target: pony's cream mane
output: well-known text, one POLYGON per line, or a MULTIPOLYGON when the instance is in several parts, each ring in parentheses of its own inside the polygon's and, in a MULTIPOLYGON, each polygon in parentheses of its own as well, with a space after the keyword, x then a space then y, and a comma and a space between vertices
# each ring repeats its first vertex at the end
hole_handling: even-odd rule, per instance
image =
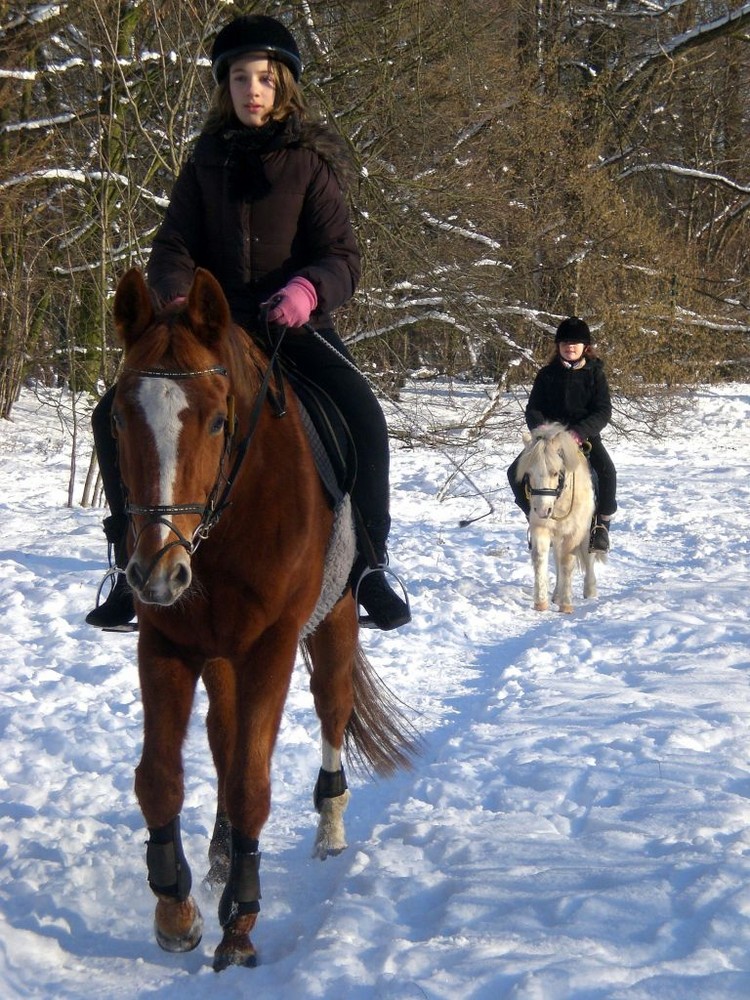
POLYGON ((555 458, 561 453, 565 469, 572 470, 578 465, 580 452, 577 443, 561 423, 547 423, 536 427, 531 433, 530 439, 519 460, 517 468, 517 477, 520 482, 530 469, 543 463, 549 474, 557 464, 555 458))

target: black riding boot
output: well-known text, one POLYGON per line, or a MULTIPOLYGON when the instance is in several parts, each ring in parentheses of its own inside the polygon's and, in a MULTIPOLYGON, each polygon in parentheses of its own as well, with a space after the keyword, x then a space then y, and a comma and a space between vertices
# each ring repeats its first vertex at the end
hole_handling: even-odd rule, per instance
MULTIPOLYGON (((86 624, 105 629, 112 629, 128 625, 135 616, 135 611, 132 591, 127 583, 124 571, 114 575, 114 585, 103 603, 97 605, 85 618, 86 624)), ((108 555, 111 567, 114 553, 114 566, 123 571, 127 563, 126 540, 128 521, 126 515, 111 515, 104 519, 104 530, 108 543, 108 555)))
POLYGON ((605 553, 609 551, 610 547, 610 518, 598 515, 593 529, 591 534, 590 545, 590 550, 605 553))
POLYGON ((399 577, 388 569, 386 546, 389 523, 382 524, 362 524, 358 533, 360 549, 368 549, 367 554, 362 554, 357 558, 352 573, 352 585, 357 602, 366 611, 359 619, 361 626, 389 631, 411 622, 411 613, 405 589, 399 577), (396 593, 390 585, 389 577, 393 577, 402 589, 404 597, 396 593))

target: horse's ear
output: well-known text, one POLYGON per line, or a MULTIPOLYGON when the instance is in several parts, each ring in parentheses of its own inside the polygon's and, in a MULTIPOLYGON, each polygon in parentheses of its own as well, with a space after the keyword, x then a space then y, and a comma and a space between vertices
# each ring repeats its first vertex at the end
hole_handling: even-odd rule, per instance
POLYGON ((122 278, 118 284, 115 294, 113 312, 116 330, 119 337, 127 347, 134 343, 152 323, 154 318, 154 307, 145 280, 138 268, 131 268, 122 278))
POLYGON ((231 315, 228 303, 221 287, 215 277, 207 270, 198 267, 195 272, 194 279, 187 299, 187 312, 194 332, 208 344, 217 340, 231 323, 231 315))
POLYGON ((524 445, 528 445, 532 440, 532 435, 527 429, 522 432, 522 438, 524 445))

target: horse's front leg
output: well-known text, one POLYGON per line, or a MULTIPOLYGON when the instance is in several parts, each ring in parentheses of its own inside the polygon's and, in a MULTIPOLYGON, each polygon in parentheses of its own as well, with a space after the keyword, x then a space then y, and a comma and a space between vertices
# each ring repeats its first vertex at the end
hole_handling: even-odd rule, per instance
POLYGON ((569 613, 573 612, 572 582, 575 565, 575 552, 570 550, 564 538, 556 549, 555 554, 557 573, 557 579, 554 596, 554 600, 558 607, 560 612, 569 613))
POLYGON ((139 638, 139 669, 144 717, 144 737, 141 761, 136 769, 135 784, 136 795, 149 831, 146 854, 149 885, 156 896, 155 931, 158 944, 167 951, 187 951, 195 948, 201 939, 203 922, 200 911, 191 894, 191 872, 182 848, 179 819, 184 797, 182 748, 191 712, 198 671, 177 657, 151 651, 149 646, 153 639, 144 628, 139 638))
POLYGON ((208 740, 217 774, 217 804, 216 817, 209 847, 209 869, 204 881, 211 888, 225 885, 229 878, 231 859, 231 826, 227 815, 225 785, 236 742, 236 692, 235 673, 231 664, 226 659, 214 659, 207 664, 202 675, 209 701, 209 707, 206 720, 208 740))
POLYGON ((272 752, 276 740, 297 650, 298 629, 296 624, 269 629, 253 646, 246 657, 234 664, 235 697, 231 725, 235 733, 231 754, 223 784, 227 814, 231 829, 229 875, 219 905, 219 918, 223 931, 223 937, 215 952, 213 967, 218 972, 232 965, 253 967, 258 959, 249 935, 255 925, 260 908, 259 837, 270 811, 271 795, 270 773, 272 752))
POLYGON ((595 572, 595 557, 594 553, 589 551, 589 539, 588 535, 580 548, 580 554, 584 572, 584 585, 583 592, 585 598, 592 598, 597 596, 597 584, 595 572))
POLYGON ((532 525, 531 529, 532 555, 532 563, 534 575, 534 609, 538 611, 549 610, 549 594, 548 569, 550 542, 550 534, 548 529, 540 525, 532 525))
POLYGON ((341 853, 347 846, 344 822, 344 816, 350 797, 342 761, 342 749, 344 734, 352 713, 354 699, 352 674, 358 649, 358 627, 354 602, 349 592, 336 606, 306 644, 311 666, 310 686, 321 727, 322 747, 322 761, 314 792, 314 805, 320 816, 312 856, 322 859, 341 853))

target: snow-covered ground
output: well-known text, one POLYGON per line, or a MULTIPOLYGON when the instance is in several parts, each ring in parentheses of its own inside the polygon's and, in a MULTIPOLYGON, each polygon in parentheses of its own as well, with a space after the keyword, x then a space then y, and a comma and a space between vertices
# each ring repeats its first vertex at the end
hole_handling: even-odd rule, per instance
MULTIPOLYGON (((182 826, 207 929, 200 947, 185 957, 162 953, 152 935, 153 899, 145 880, 145 833, 132 788, 142 732, 133 635, 98 634, 83 623, 103 569, 102 511, 65 507, 70 443, 63 396, 51 394, 64 416, 27 390, 0 435, 0 997, 11 998, 247 997, 343 1000, 705 1000, 750 997, 750 717, 747 597, 750 580, 750 386, 738 384, 687 392, 682 415, 663 439, 604 434, 619 469, 621 509, 613 532, 614 551, 600 576, 600 595, 567 616, 531 608, 531 570, 522 517, 511 504, 504 469, 521 445, 519 400, 506 400, 519 422, 515 439, 489 424, 477 448, 450 453, 494 504, 495 513, 461 529, 458 520, 487 510, 444 453, 393 446, 393 564, 409 580, 415 622, 396 634, 365 633, 366 652, 390 686, 411 708, 426 745, 414 771, 389 781, 353 780, 346 853, 321 863, 310 858, 316 819, 310 798, 319 763, 317 726, 303 668, 297 670, 275 758, 273 812, 261 840, 263 907, 253 939, 259 951, 259 968, 212 972, 211 959, 219 938, 216 904, 200 886, 215 804, 201 693, 186 750, 187 797, 182 826)), ((482 387, 431 383, 403 396, 393 421, 478 413, 486 400, 482 387)))

